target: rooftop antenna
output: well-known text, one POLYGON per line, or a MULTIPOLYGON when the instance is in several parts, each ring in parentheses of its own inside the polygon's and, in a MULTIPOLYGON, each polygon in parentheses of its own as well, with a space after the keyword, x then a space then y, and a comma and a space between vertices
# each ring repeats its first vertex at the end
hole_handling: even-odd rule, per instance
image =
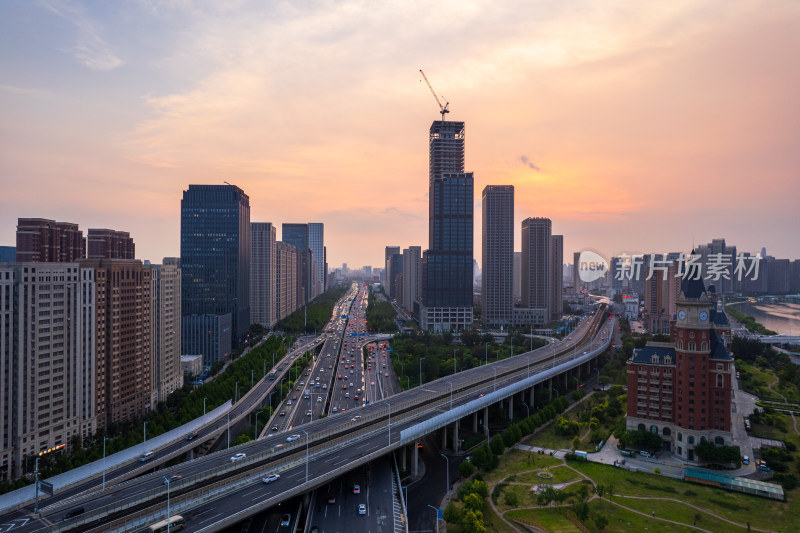
POLYGON ((421 73, 426 83, 440 108, 440 112, 442 116, 442 121, 444 121, 445 114, 450 112, 448 108, 449 107, 449 103, 443 96, 441 100, 445 100, 444 106, 441 102, 439 98, 435 92, 426 76, 422 69, 420 69, 420 73, 421 73))

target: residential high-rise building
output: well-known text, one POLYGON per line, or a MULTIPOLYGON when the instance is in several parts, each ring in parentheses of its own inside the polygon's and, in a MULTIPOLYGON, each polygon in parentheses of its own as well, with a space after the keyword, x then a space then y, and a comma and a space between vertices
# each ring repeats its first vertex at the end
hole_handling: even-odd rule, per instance
POLYGON ((522 266, 522 253, 516 251, 514 252, 513 275, 513 295, 515 306, 521 302, 522 294, 521 274, 522 266))
POLYGON ((230 313, 232 317, 232 339, 236 344, 246 336, 250 323, 249 281, 250 265, 250 214, 249 197, 238 187, 231 185, 191 185, 183 194, 181 205, 181 256, 182 282, 182 315, 222 315, 230 313))
POLYGON ((112 259, 85 259, 80 262, 81 267, 94 269, 95 286, 96 332, 95 336, 97 412, 98 426, 127 421, 143 416, 151 407, 151 308, 152 272, 139 261, 112 259))
POLYGON ((7 480, 19 478, 25 471, 24 458, 61 444, 70 445, 73 437, 87 437, 97 431, 95 376, 95 319, 94 272, 75 263, 31 263, 0 264, 0 393, 0 426, 3 430, 0 445, 0 479, 7 480))
POLYGON ((415 314, 415 304, 419 301, 421 290, 421 273, 422 263, 420 246, 411 246, 403 250, 403 288, 402 295, 400 299, 400 305, 410 313, 415 314))
POLYGON ((465 133, 464 122, 433 121, 429 135, 429 248, 423 253, 423 280, 420 307, 420 327, 432 331, 459 331, 471 328, 473 320, 472 297, 473 289, 473 216, 474 181, 473 174, 464 172, 464 149, 465 133))
POLYGON ((250 299, 251 309, 251 322, 260 324, 267 328, 273 327, 277 321, 276 310, 276 299, 275 295, 276 287, 276 228, 270 223, 252 222, 251 227, 250 299))
POLYGON ((109 229, 89 229, 87 236, 87 258, 125 259, 135 260, 135 244, 129 232, 118 231, 109 229))
POLYGON ((86 243, 77 224, 37 218, 19 218, 16 233, 16 262, 73 262, 86 257, 86 243))
POLYGON ((522 293, 522 308, 540 310, 543 324, 552 316, 551 307, 551 288, 552 281, 551 270, 552 266, 551 249, 551 222, 550 218, 535 217, 522 220, 522 271, 521 275, 522 293))
POLYGON ((217 362, 226 360, 230 355, 232 343, 232 318, 230 312, 223 315, 190 315, 182 317, 182 345, 183 355, 202 355, 203 366, 209 368, 217 362))
MULTIPOLYGON (((696 246, 695 253, 702 257, 701 262, 704 265, 708 265, 711 257, 722 253, 722 260, 728 264, 727 280, 722 276, 714 282, 716 293, 720 295, 729 294, 733 293, 735 277, 733 273, 735 265, 737 251, 736 247, 726 245, 726 241, 724 238, 712 239, 712 242, 705 245, 696 246)), ((703 276, 707 275, 704 271, 703 276)))
POLYGON ((324 223, 308 223, 308 229, 309 247, 313 255, 314 260, 316 264, 316 281, 319 285, 315 291, 317 295, 324 292, 326 284, 326 263, 324 239, 324 223))
POLYGON ((161 265, 148 265, 151 275, 151 385, 152 389, 151 400, 152 405, 165 400, 170 394, 183 386, 183 378, 180 361, 182 340, 181 295, 181 273, 180 260, 176 258, 164 258, 161 265))
POLYGON ((399 299, 401 295, 402 289, 404 268, 403 255, 398 253, 391 256, 389 263, 390 265, 390 273, 389 284, 387 292, 391 299, 399 299))
POLYGON ((298 308, 300 301, 297 297, 298 291, 298 264, 300 264, 298 249, 292 245, 279 240, 276 244, 276 272, 275 277, 276 289, 275 291, 277 320, 281 320, 288 316, 298 308))
POLYGON ((556 319, 560 318, 563 312, 563 235, 551 235, 550 256, 550 305, 551 319, 556 319))
POLYGON ((514 292, 514 185, 489 185, 484 188, 482 195, 482 278, 481 286, 483 321, 485 326, 493 328, 502 327, 506 329, 511 326, 513 318, 514 292))
POLYGON ((669 334, 672 320, 677 310, 677 302, 680 292, 680 285, 679 264, 676 260, 661 254, 653 254, 648 257, 654 263, 645 265, 642 274, 644 286, 644 294, 638 295, 644 299, 644 310, 643 315, 644 327, 653 334, 669 334))

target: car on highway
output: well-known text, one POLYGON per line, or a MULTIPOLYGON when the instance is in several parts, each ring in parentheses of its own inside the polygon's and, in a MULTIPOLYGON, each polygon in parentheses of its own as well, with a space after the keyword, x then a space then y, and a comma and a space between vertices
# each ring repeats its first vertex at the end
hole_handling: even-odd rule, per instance
POLYGON ((235 454, 235 455, 230 457, 230 462, 235 462, 246 459, 246 454, 242 452, 240 452, 235 454))
POLYGON ((337 413, 338 411, 338 409, 335 405, 332 409, 333 414, 334 413, 337 413))
POLYGON ((290 525, 291 519, 291 515, 289 514, 284 514, 282 517, 280 524, 281 527, 289 527, 290 525))
POLYGON ((181 480, 183 476, 179 474, 175 474, 173 475, 167 476, 163 476, 163 484, 167 485, 175 481, 181 480))
POLYGON ((322 397, 321 396, 317 396, 316 402, 319 403, 322 401, 322 397))
POLYGON ((360 494, 361 490, 360 486, 359 484, 355 484, 353 487, 353 494, 360 494))
POLYGON ((263 478, 263 482, 266 484, 277 481, 280 477, 280 475, 275 473, 272 473, 263 478))
POLYGON ((279 416, 284 417, 282 416, 286 416, 286 411, 284 410, 282 411, 281 411, 279 416))
POLYGON ((366 515, 366 505, 364 504, 359 504, 358 507, 358 514, 361 515, 366 515))
POLYGON ((362 416, 358 415, 351 418, 351 421, 356 422, 362 418, 360 417, 362 416))
POLYGON ((192 440, 198 436, 197 432, 192 432, 188 434, 186 438, 187 441, 191 441, 192 440))
POLYGON ((332 495, 328 497, 327 502, 329 504, 335 504, 336 502, 336 497, 333 495, 332 495))
POLYGON ((354 395, 353 399, 356 401, 360 400, 359 399, 359 396, 358 395, 354 395))
POLYGON ((272 431, 279 431, 279 429, 277 425, 275 425, 272 427, 272 431))
POLYGON ((388 372, 384 373, 385 378, 386 377, 390 376, 389 375, 388 372))
POLYGON ((312 410, 310 409, 308 409, 305 414, 305 416, 306 416, 310 417, 312 414, 312 410))

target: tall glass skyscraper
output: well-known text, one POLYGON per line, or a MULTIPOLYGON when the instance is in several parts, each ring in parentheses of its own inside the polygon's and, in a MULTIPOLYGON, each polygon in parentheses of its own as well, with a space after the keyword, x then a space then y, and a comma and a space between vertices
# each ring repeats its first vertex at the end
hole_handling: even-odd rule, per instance
POLYGON ((249 197, 238 187, 231 185, 190 185, 188 190, 184 191, 181 208, 182 315, 223 315, 230 313, 232 317, 232 335, 235 345, 246 335, 250 324, 249 283, 250 253, 250 214, 249 197))
POLYGON ((309 247, 313 254, 313 258, 316 264, 316 279, 319 284, 319 291, 324 292, 327 280, 326 263, 324 240, 324 223, 308 223, 308 229, 309 247))
POLYGON ((429 139, 429 249, 425 251, 423 258, 423 280, 420 313, 421 328, 436 331, 456 331, 472 328, 473 251, 473 208, 474 186, 473 173, 464 173, 464 122, 436 121, 431 125, 429 139))

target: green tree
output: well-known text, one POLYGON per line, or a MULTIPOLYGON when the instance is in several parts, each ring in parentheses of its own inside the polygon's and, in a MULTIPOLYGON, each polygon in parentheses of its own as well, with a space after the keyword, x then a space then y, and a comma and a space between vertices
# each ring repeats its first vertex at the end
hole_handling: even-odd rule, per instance
POLYGON ((608 525, 608 519, 603 515, 598 515, 598 516, 594 518, 595 525, 596 527, 599 532, 604 530, 608 525))
POLYGON ((452 524, 456 524, 460 523, 461 519, 461 514, 457 507, 451 502, 445 509, 443 513, 443 517, 446 522, 452 524))
POLYGON ((581 445, 581 441, 580 437, 576 436, 575 436, 572 441, 572 444, 573 450, 577 450, 580 446, 581 445))
POLYGON ((495 435, 491 440, 491 452, 496 456, 502 455, 505 450, 505 444, 501 435, 495 435))
POLYGON ((504 500, 505 504, 510 507, 515 507, 519 505, 519 498, 516 492, 509 489, 505 491, 504 500))
POLYGON ((474 493, 469 493, 464 499, 464 508, 468 510, 479 510, 483 507, 484 501, 478 494, 474 493))
POLYGON ((459 465, 459 473, 463 478, 467 478, 471 476, 474 472, 475 468, 471 461, 464 460, 459 465))

